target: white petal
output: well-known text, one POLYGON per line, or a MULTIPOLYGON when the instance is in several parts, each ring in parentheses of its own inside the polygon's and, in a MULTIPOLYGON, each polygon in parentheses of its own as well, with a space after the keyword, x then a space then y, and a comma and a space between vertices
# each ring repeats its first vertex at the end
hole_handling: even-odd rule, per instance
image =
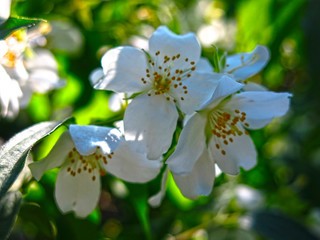
POLYGON ((184 66, 186 66, 186 62, 185 59, 188 58, 189 62, 193 61, 196 63, 200 60, 201 48, 199 43, 194 33, 190 33, 183 35, 177 35, 169 30, 166 26, 160 26, 152 35, 149 40, 149 50, 151 56, 156 56, 156 52, 160 51, 160 54, 158 55, 158 59, 164 59, 164 56, 172 57, 180 54, 179 60, 176 60, 176 67, 184 69, 184 66))
POLYGON ((124 117, 124 122, 125 136, 126 140, 132 142, 133 148, 137 151, 147 153, 147 158, 152 159, 159 159, 161 155, 167 151, 171 144, 174 131, 175 131, 178 118, 178 113, 174 104, 172 101, 167 101, 163 95, 153 96, 148 96, 145 93, 134 98, 127 108, 124 117))
POLYGON ((77 149, 80 154, 86 156, 90 155, 96 152, 98 146, 99 147, 104 154, 109 154, 117 148, 121 141, 121 134, 119 130, 114 128, 105 127, 89 125, 85 126, 81 125, 75 125, 71 124, 69 127, 70 134, 77 149))
POLYGON ((166 185, 168 177, 168 169, 167 167, 163 174, 161 181, 161 184, 160 191, 156 194, 148 199, 148 203, 153 207, 159 207, 165 195, 166 189, 166 185))
POLYGON ((257 73, 262 69, 263 69, 269 60, 270 56, 269 51, 266 47, 259 45, 257 45, 255 49, 252 52, 248 53, 243 53, 234 55, 227 57, 226 61, 226 65, 225 72, 232 74, 235 80, 243 80, 248 78, 257 73))
POLYGON ((197 110, 205 103, 209 100, 218 84, 218 81, 221 77, 221 75, 212 73, 201 73, 197 71, 193 72, 191 77, 186 79, 182 81, 183 85, 176 88, 171 88, 169 95, 171 95, 177 100, 177 104, 181 111, 187 114, 190 114, 196 110, 197 110), (187 89, 182 88, 187 86, 187 89), (187 90, 187 93, 184 92, 187 90))
POLYGON ((4 23, 9 17, 10 15, 11 0, 1 0, 0 7, 0 24, 4 23))
POLYGON ((218 165, 220 169, 224 172, 229 174, 234 175, 238 174, 240 170, 240 166, 247 170, 255 166, 257 161, 257 155, 255 147, 250 137, 244 133, 244 130, 240 124, 237 124, 238 129, 243 132, 243 135, 239 136, 237 135, 236 137, 232 135, 233 142, 229 141, 227 145, 222 142, 222 140, 217 138, 213 136, 211 139, 208 147, 211 155, 218 165), (220 148, 218 149, 216 148, 216 144, 219 144, 220 148), (225 150, 225 155, 221 152, 225 150))
POLYGON ((248 84, 247 82, 243 88, 244 91, 268 91, 268 90, 265 86, 252 82, 248 82, 248 84))
POLYGON ((204 148, 206 148, 205 126, 207 121, 206 116, 201 115, 196 113, 188 122, 182 131, 179 138, 178 143, 174 152, 168 159, 166 162, 169 168, 173 173, 182 175, 191 173, 194 166, 199 157, 202 153, 204 148))
POLYGON ((94 88, 99 89, 111 90, 117 92, 135 93, 143 91, 147 87, 140 79, 146 77, 146 69, 148 68, 146 55, 143 51, 133 47, 118 47, 110 50, 106 52, 102 58, 101 62, 105 77, 94 85, 94 88))
POLYGON ((93 211, 97 204, 99 199, 101 189, 99 172, 96 167, 91 174, 87 171, 82 171, 81 174, 76 174, 75 176, 71 176, 70 172, 66 171, 69 165, 65 164, 61 169, 57 177, 55 189, 55 198, 60 209, 64 214, 70 211, 74 211, 76 216, 83 218, 89 215, 93 211), (91 179, 94 175, 95 180, 91 179))
POLYGON ((244 85, 237 82, 233 80, 233 79, 226 75, 224 75, 219 81, 218 86, 216 87, 214 92, 210 100, 203 106, 202 105, 202 109, 206 108, 207 109, 211 109, 218 105, 222 99, 230 95, 235 93, 241 89, 244 85))
POLYGON ((15 63, 15 67, 11 68, 7 67, 6 70, 9 75, 11 78, 16 80, 20 82, 18 83, 23 83, 25 81, 29 78, 29 75, 26 69, 22 60, 17 60, 15 63))
POLYGON ((34 55, 26 61, 26 68, 29 72, 29 76, 28 85, 32 85, 31 86, 34 92, 42 93, 46 93, 50 90, 62 87, 65 85, 65 81, 60 81, 58 74, 58 68, 57 63, 53 55, 50 51, 42 49, 38 49, 34 51, 34 55))
POLYGON ((202 72, 213 73, 214 71, 213 67, 212 66, 208 60, 208 59, 201 57, 196 66, 196 70, 200 72, 202 72))
POLYGON ((183 195, 188 198, 192 199, 196 199, 200 195, 208 195, 211 193, 215 177, 215 164, 211 158, 210 160, 209 154, 207 149, 205 148, 193 168, 192 172, 188 175, 181 176, 176 174, 173 174, 174 179, 178 187, 183 195))
POLYGON ((261 128, 265 126, 270 123, 273 118, 285 115, 289 108, 291 93, 279 93, 268 91, 263 91, 255 92, 251 92, 244 92, 234 95, 227 104, 223 107, 230 110, 237 109, 242 112, 246 112, 246 121, 249 125, 249 129, 256 129, 261 128))
POLYGON ((7 53, 8 49, 8 47, 5 40, 0 40, 0 58, 1 58, 7 53))
POLYGON ((40 180, 44 172, 50 169, 55 168, 62 165, 66 159, 67 156, 69 151, 71 151, 74 146, 72 139, 70 135, 69 131, 65 131, 60 137, 48 155, 43 159, 39 161, 29 164, 29 167, 35 179, 40 180))
POLYGON ((132 150, 127 142, 123 141, 115 151, 111 158, 108 158, 108 162, 106 166, 106 170, 114 175, 119 178, 129 182, 142 183, 149 181, 156 177, 159 173, 163 163, 159 160, 148 160, 144 154, 139 153, 132 150))
POLYGON ((90 81, 93 86, 102 80, 104 76, 104 73, 102 68, 97 68, 95 69, 91 72, 89 77, 90 81))

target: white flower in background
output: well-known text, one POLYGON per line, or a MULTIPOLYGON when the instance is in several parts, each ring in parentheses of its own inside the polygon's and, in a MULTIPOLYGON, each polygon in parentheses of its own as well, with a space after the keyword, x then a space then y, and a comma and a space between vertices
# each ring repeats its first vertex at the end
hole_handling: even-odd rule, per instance
POLYGON ((0 5, 0 26, 3 23, 9 18, 10 14, 11 0, 1 0, 0 5))
POLYGON ((102 64, 104 75, 92 80, 96 89, 100 89, 111 90, 119 93, 124 92, 134 97, 125 112, 124 119, 125 139, 131 142, 136 151, 146 152, 149 159, 156 159, 166 152, 171 144, 171 141, 179 115, 176 106, 184 113, 189 114, 199 108, 203 103, 209 99, 216 85, 215 79, 221 76, 212 73, 197 71, 198 63, 200 58, 201 48, 194 34, 190 33, 185 35, 180 36, 173 33, 166 27, 162 26, 157 29, 150 38, 149 43, 149 54, 137 48, 127 46, 114 48, 108 51, 102 58, 102 64))
MULTIPOLYGON (((22 96, 22 92, 19 86, 18 82, 10 78, 10 77, 6 71, 0 63, 0 104, 1 116, 9 118, 12 118, 16 116, 19 110, 19 100, 22 96)), ((3 56, 7 54, 8 49, 7 45, 4 40, 0 40, 0 59, 4 57, 3 56)))
POLYGON ((211 175, 215 175, 214 163, 216 163, 223 172, 233 175, 239 174, 240 166, 247 170, 255 166, 257 159, 257 154, 253 143, 246 129, 257 129, 262 128, 271 122, 274 117, 282 116, 288 111, 289 107, 291 94, 287 93, 277 93, 269 91, 254 91, 237 93, 243 86, 243 84, 238 83, 228 76, 224 76, 220 81, 210 101, 203 106, 201 110, 192 116, 186 124, 181 133, 178 143, 174 152, 166 162, 172 173, 180 176, 174 180, 179 181, 186 186, 180 188, 183 195, 196 197, 196 195, 208 195, 211 191, 213 183, 211 175), (192 185, 187 185, 188 182, 192 182, 192 185))
POLYGON ((74 211, 77 217, 85 217, 91 213, 97 205, 101 190, 100 181, 100 174, 104 175, 106 171, 126 181, 139 183, 146 182, 154 178, 159 172, 162 165, 161 161, 146 159, 145 155, 134 152, 128 146, 126 142, 122 140, 121 134, 117 129, 105 127, 70 125, 69 130, 63 133, 56 144, 46 158, 37 162, 32 163, 29 166, 34 177, 39 180, 45 171, 57 167, 61 167, 57 177, 55 191, 55 197, 58 205, 62 212, 74 211))
MULTIPOLYGON (((4 92, 0 92, 0 98, 7 99, 6 94, 11 99, 17 99, 20 101, 14 101, 14 116, 18 113, 19 107, 26 107, 28 104, 31 97, 34 92, 41 93, 45 93, 53 89, 61 87, 65 85, 65 82, 59 79, 58 74, 58 68, 56 60, 49 50, 41 49, 31 49, 31 45, 32 39, 24 31, 18 31, 13 34, 1 42, 0 58, 1 74, 6 79, 11 79, 10 84, 8 80, 2 80, 2 82, 6 82, 6 85, 12 87, 7 87, 8 90, 1 89, 4 92)), ((2 113, 2 116, 6 116, 9 114, 2 113)), ((7 108, 2 106, 2 107, 3 111, 7 108)), ((33 31, 32 35, 37 36, 33 31)))
MULTIPOLYGON (((245 84, 243 90, 248 91, 264 91, 268 90, 263 86, 252 82, 245 81, 249 78, 261 71, 265 67, 268 62, 270 58, 270 54, 268 48, 261 45, 257 45, 253 51, 248 53, 242 53, 228 56, 224 56, 221 58, 225 58, 225 65, 223 65, 221 61, 219 64, 220 72, 227 75, 231 77, 237 81, 245 84)), ((213 67, 208 63, 204 65, 204 71, 210 72, 214 71, 213 67)))

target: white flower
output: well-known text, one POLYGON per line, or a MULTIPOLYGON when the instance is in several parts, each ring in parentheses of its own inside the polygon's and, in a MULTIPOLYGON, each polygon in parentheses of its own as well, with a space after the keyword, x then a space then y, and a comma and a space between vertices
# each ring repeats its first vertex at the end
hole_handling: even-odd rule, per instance
POLYGON ((22 98, 20 95, 17 111, 19 110, 19 104, 22 108, 27 106, 31 97, 34 92, 45 93, 53 89, 62 87, 66 83, 58 78, 58 68, 56 60, 49 50, 41 49, 30 49, 32 38, 22 32, 16 32, 4 40, 6 52, 0 58, 0 64, 11 80, 14 80, 16 86, 17 82, 22 91, 22 98))
MULTIPOLYGON (((261 45, 257 45, 254 50, 248 53, 241 53, 233 55, 227 56, 222 56, 226 60, 224 67, 221 62, 219 64, 220 72, 227 75, 231 77, 235 80, 242 83, 246 84, 242 90, 249 91, 265 91, 267 90, 264 86, 251 82, 244 81, 247 79, 261 71, 265 67, 268 62, 270 58, 270 54, 268 48, 261 45)), ((213 72, 213 68, 208 62, 204 67, 203 71, 213 72)))
POLYGON ((55 197, 58 205, 62 212, 74 211, 78 217, 85 217, 93 211, 97 204, 100 194, 100 173, 104 174, 107 171, 120 178, 126 181, 135 182, 139 183, 149 181, 159 173, 162 163, 155 160, 151 161, 146 159, 145 155, 134 152, 128 146, 125 141, 122 141, 121 133, 116 129, 104 127, 71 125, 69 130, 63 133, 56 144, 46 158, 40 161, 32 163, 29 166, 34 177, 39 180, 45 171, 60 166, 61 168, 57 177, 55 191, 55 197))
POLYGON ((2 24, 9 18, 10 14, 11 0, 1 0, 0 7, 0 25, 2 24))
MULTIPOLYGON (((0 104, 1 116, 9 118, 12 118, 16 116, 19 110, 19 100, 20 100, 22 96, 22 92, 17 81, 11 79, 7 72, 6 71, 2 66, 0 63, 0 104)), ((8 49, 6 44, 4 40, 0 40, 0 59, 6 54, 7 54, 8 49)))
POLYGON ((207 195, 211 192, 211 188, 213 184, 212 178, 208 175, 214 175, 214 163, 217 163, 220 169, 224 172, 233 175, 238 174, 241 166, 247 170, 255 166, 257 159, 257 154, 253 143, 246 128, 251 129, 258 129, 263 127, 270 123, 274 117, 282 116, 288 111, 291 93, 277 93, 269 91, 256 91, 236 93, 244 86, 225 75, 221 80, 210 101, 198 112, 189 119, 182 131, 176 149, 166 162, 170 170, 177 175, 182 175, 174 180, 181 178, 184 182, 193 181, 197 181, 199 184, 190 185, 191 187, 184 186, 180 191, 186 196, 207 195))
MULTIPOLYGON (((147 152, 148 159, 156 159, 166 152, 171 144, 171 140, 176 127, 178 116, 177 106, 184 113, 190 114, 198 108, 206 101, 210 98, 216 84, 217 75, 196 70, 199 62, 201 49, 195 35, 191 33, 181 36, 174 34, 166 27, 162 26, 157 29, 149 39, 149 53, 133 47, 118 47, 110 50, 102 57, 102 64, 104 76, 93 80, 95 89, 103 89, 132 94, 135 96, 127 107, 124 118, 125 137, 127 141, 131 141, 134 148, 138 151, 147 152)), ((96 76, 100 76, 97 71, 96 76)))

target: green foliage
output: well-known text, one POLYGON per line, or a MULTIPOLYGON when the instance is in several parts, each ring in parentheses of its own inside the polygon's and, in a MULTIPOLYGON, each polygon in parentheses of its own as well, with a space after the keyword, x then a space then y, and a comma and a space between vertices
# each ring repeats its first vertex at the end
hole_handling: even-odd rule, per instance
POLYGON ((20 206, 22 198, 21 193, 19 192, 8 192, 1 198, 0 199, 0 239, 4 239, 3 240, 7 239, 10 233, 16 218, 19 211, 20 206))
POLYGON ((42 22, 46 21, 42 19, 38 19, 19 17, 9 17, 0 27, 0 39, 4 39, 15 31, 21 28, 25 28, 32 27, 41 22, 42 22))
POLYGON ((0 152, 0 170, 1 168, 0 177, 0 198, 5 194, 17 177, 21 171, 24 165, 26 159, 32 146, 40 140, 51 133, 56 129, 68 120, 63 121, 53 122, 43 122, 32 126, 17 134, 8 141, 2 148, 0 152))

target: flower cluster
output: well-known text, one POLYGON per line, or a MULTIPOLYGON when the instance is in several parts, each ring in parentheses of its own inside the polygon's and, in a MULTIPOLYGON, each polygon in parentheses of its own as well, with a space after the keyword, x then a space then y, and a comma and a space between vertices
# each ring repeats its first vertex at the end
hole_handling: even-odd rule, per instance
POLYGON ((86 217, 96 206, 100 190, 100 176, 108 172, 126 181, 140 183, 149 181, 158 175, 162 167, 166 168, 163 174, 160 192, 148 200, 153 207, 159 205, 164 195, 167 176, 170 170, 177 185, 184 196, 195 200, 199 195, 209 195, 214 184, 216 163, 224 173, 235 175, 239 173, 240 168, 251 169, 257 163, 257 155, 254 144, 249 135, 248 130, 262 128, 271 122, 273 118, 285 115, 289 108, 291 94, 268 91, 265 87, 248 82, 247 79, 261 70, 269 60, 269 52, 264 46, 258 46, 250 53, 222 57, 218 65, 212 67, 208 60, 201 58, 201 47, 195 35, 191 33, 182 36, 172 33, 167 27, 161 26, 150 36, 148 49, 143 50, 128 46, 115 47, 106 52, 101 60, 102 68, 94 71, 90 78, 95 89, 110 90, 120 94, 124 94, 131 100, 124 113, 124 129, 122 133, 115 129, 104 127, 70 125, 69 130, 63 133, 55 146, 46 158, 41 161, 32 163, 30 167, 35 178, 40 179, 45 170, 62 166, 57 178, 55 194, 58 205, 63 212, 74 211, 78 217, 86 217), (178 125, 178 119, 184 122, 177 144, 172 141, 178 125))
POLYGON ((2 117, 13 118, 18 114, 20 108, 23 108, 27 106, 33 93, 45 93, 53 89, 64 86, 65 82, 59 79, 58 72, 58 66, 54 57, 50 51, 37 47, 45 43, 45 39, 41 33, 43 29, 40 28, 32 31, 19 31, 14 33, 4 40, 0 40, 0 103, 1 115, 2 117))

